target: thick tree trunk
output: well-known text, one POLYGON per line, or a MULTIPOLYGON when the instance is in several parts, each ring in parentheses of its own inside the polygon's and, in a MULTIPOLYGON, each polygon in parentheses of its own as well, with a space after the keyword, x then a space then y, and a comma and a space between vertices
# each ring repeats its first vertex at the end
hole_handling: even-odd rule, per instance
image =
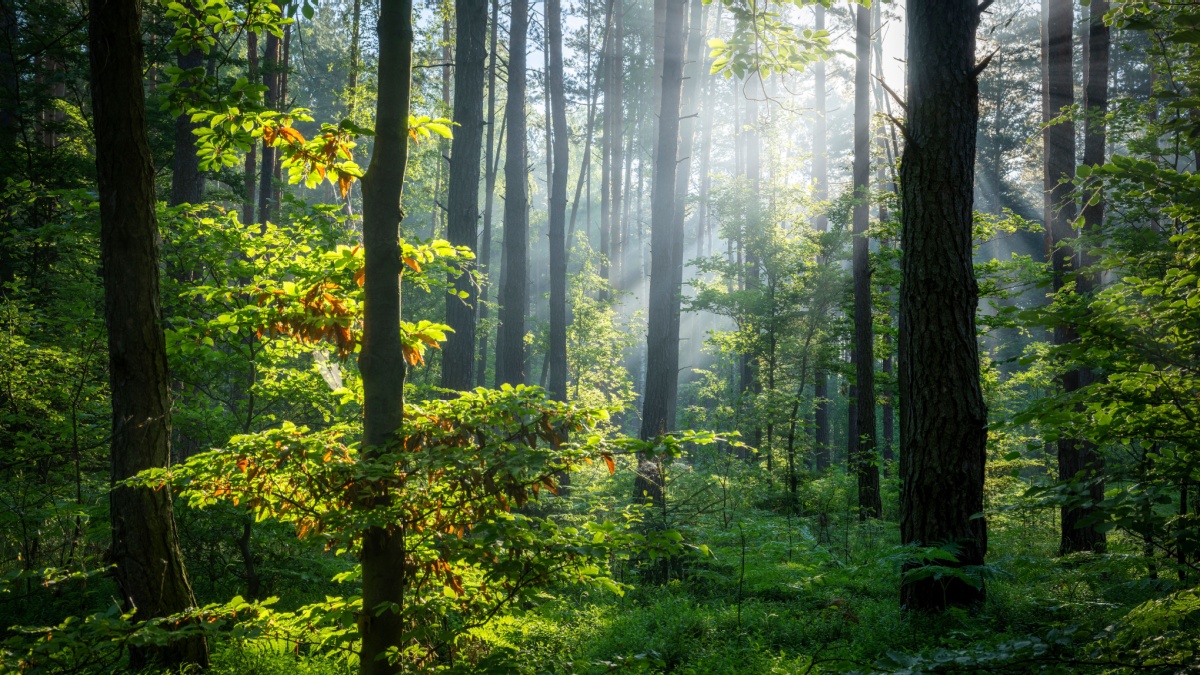
POLYGON ((566 118, 566 99, 564 90, 562 16, 560 0, 547 0, 546 4, 549 63, 549 93, 551 100, 554 139, 549 221, 550 295, 549 393, 553 398, 563 401, 567 400, 566 297, 567 288, 566 209, 569 155, 569 131, 566 118))
POLYGON ((859 519, 878 517, 882 514, 879 471, 876 459, 876 412, 875 407, 873 309, 871 295, 871 270, 869 257, 870 127, 871 9, 859 5, 856 11, 856 52, 853 187, 856 199, 853 209, 853 247, 854 349, 856 370, 856 428, 850 430, 855 436, 855 455, 850 458, 858 480, 859 519))
POLYGON ((525 152, 526 124, 525 106, 526 88, 526 53, 528 22, 528 0, 512 0, 511 13, 506 117, 508 141, 505 166, 504 243, 505 266, 500 301, 496 372, 497 384, 525 384, 525 318, 528 311, 528 230, 526 156, 525 152))
MULTIPOLYGON (((1094 166, 1105 163, 1106 130, 1104 116, 1107 112, 1110 30, 1102 19, 1109 6, 1108 0, 1092 0, 1085 40, 1083 108, 1086 115, 1085 124, 1083 163, 1094 166)), ((1065 553, 1085 551, 1104 552, 1107 544, 1106 534, 1090 526, 1080 527, 1080 521, 1093 515, 1097 509, 1093 507, 1063 508, 1060 552, 1065 553)), ((1104 459, 1093 444, 1075 439, 1066 449, 1061 440, 1059 446, 1060 478, 1065 480, 1077 477, 1090 480, 1103 474, 1104 459)), ((1094 203, 1089 201, 1082 209, 1085 235, 1096 233, 1103 223, 1104 203, 1102 198, 1094 203)), ((1095 274, 1088 273, 1077 276, 1076 291, 1082 294, 1091 294, 1099 285, 1095 274)), ((1077 388, 1092 384, 1095 376, 1090 369, 1082 368, 1075 372, 1077 388)), ((1104 482, 1097 481, 1087 491, 1092 502, 1097 505, 1104 497, 1104 482)), ((1093 263, 1081 245, 1078 252, 1080 267, 1086 267, 1093 263)))
MULTIPOLYGON (((363 380, 364 402, 364 453, 368 458, 386 449, 401 430, 404 412, 404 384, 406 371, 401 338, 401 262, 398 243, 402 216, 401 201, 408 160, 408 117, 410 109, 413 33, 411 0, 381 0, 378 24, 378 56, 376 133, 370 164, 362 181, 364 266, 364 330, 359 365, 363 380)), ((400 646, 404 624, 399 613, 386 607, 403 608, 407 583, 404 529, 375 527, 365 531, 359 557, 362 569, 363 610, 358 621, 362 641, 360 671, 365 675, 381 675, 399 672, 401 665, 388 663, 387 649, 400 646)))
MULTIPOLYGON (((828 200, 827 130, 826 109, 826 66, 824 61, 818 61, 814 67, 814 115, 812 143, 813 171, 815 186, 815 197, 820 203, 828 200)), ((818 363, 814 375, 814 467, 819 473, 830 466, 830 436, 828 375, 822 364, 818 363)), ((825 30, 825 8, 818 4, 815 8, 815 31, 825 30)), ((828 228, 828 218, 823 213, 814 219, 814 225, 819 232, 826 232, 828 228)))
MULTIPOLYGON (((112 530, 111 560, 116 566, 115 576, 124 608, 140 620, 175 614, 196 605, 185 569, 173 515, 171 491, 118 485, 146 469, 165 468, 169 461, 170 416, 169 379, 159 286, 159 259, 154 172, 147 133, 143 85, 143 56, 140 3, 133 0, 92 0, 89 9, 89 45, 97 175, 101 225, 101 254, 108 339, 112 418, 110 507, 112 530)), ((154 660, 171 667, 187 663, 207 666, 206 642, 201 638, 190 638, 153 648, 133 649, 130 666, 137 669, 154 660)))
MULTIPOLYGON (((979 19, 976 0, 910 0, 907 9, 908 43, 906 144, 901 168, 902 266, 899 361, 901 421, 901 543, 923 546, 956 545, 958 565, 982 565, 987 550, 986 521, 982 516, 987 413, 981 392, 975 319, 979 295, 972 263, 973 180, 978 118, 978 86, 975 60, 975 33, 979 19)), ((939 579, 928 576, 901 583, 902 606, 912 610, 930 610, 982 600, 985 590, 953 576, 939 579)))
MULTIPOLYGON (((499 149, 495 143, 495 123, 497 68, 499 0, 491 0, 491 28, 488 73, 488 113, 486 126, 485 185, 485 202, 483 214, 483 228, 479 243, 479 269, 483 278, 479 291, 478 314, 477 326, 484 326, 489 315, 489 291, 492 285, 490 280, 492 243, 492 219, 496 179, 498 171, 499 149)), ((476 370, 476 382, 480 387, 485 385, 487 372, 488 334, 486 329, 479 334, 479 345, 476 370)), ((503 138, 503 129, 500 136, 501 143, 503 138)))
MULTIPOLYGON (((680 289, 675 282, 674 244, 677 236, 674 229, 676 162, 679 146, 679 128, 685 42, 685 12, 687 0, 665 0, 665 29, 662 57, 662 87, 651 200, 651 259, 647 343, 647 362, 640 438, 649 439, 673 430, 675 421, 669 416, 677 384, 678 341, 671 341, 671 327, 678 312, 677 297, 680 289)), ((661 477, 654 463, 641 460, 635 484, 635 499, 643 500, 648 496, 658 503, 662 497, 661 477)))
MULTIPOLYGON (((488 14, 488 0, 461 0, 455 4, 456 22, 456 52, 453 120, 457 123, 452 144, 448 191, 448 239, 453 245, 478 248, 478 202, 480 175, 480 158, 483 141, 483 84, 485 68, 488 14)), ((465 299, 447 294, 446 305, 447 324, 455 331, 443 348, 442 387, 464 391, 471 388, 474 365, 476 322, 476 286, 466 273, 453 282, 456 290, 467 295, 465 299)))
MULTIPOLYGON (((196 204, 201 202, 205 187, 205 177, 200 169, 193 131, 199 125, 191 123, 191 115, 185 110, 175 121, 173 164, 170 204, 175 205, 186 203, 196 204)), ((204 54, 200 51, 194 49, 185 55, 179 55, 177 65, 181 70, 192 71, 204 67, 204 54)), ((203 78, 202 74, 192 80, 203 78)))

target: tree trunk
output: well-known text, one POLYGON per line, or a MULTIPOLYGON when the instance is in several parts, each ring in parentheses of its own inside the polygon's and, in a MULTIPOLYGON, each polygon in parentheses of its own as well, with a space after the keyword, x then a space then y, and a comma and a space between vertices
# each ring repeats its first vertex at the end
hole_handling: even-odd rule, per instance
MULTIPOLYGON (((191 123, 191 115, 185 110, 176 118, 175 125, 172 182, 169 202, 171 206, 187 203, 196 204, 201 202, 205 187, 205 177, 200 168, 193 131, 199 125, 191 123)), ((201 51, 194 49, 187 54, 179 55, 177 62, 179 68, 184 71, 192 71, 204 67, 204 56, 201 51)), ((196 78, 188 78, 183 86, 193 86, 205 77, 201 74, 196 78)))
MULTIPOLYGON (((981 393, 975 319, 979 295, 972 263, 973 184, 978 114, 975 32, 979 19, 976 0, 910 0, 907 8, 908 44, 906 145, 901 166, 902 278, 900 297, 899 389, 901 412, 901 543, 923 546, 956 545, 958 565, 982 565, 987 550, 986 523, 982 513, 987 413, 981 393)), ((955 577, 935 579, 930 576, 901 583, 902 606, 914 610, 930 610, 981 601, 985 590, 955 577)))
MULTIPOLYGON (((169 460, 170 416, 169 377, 161 311, 154 172, 147 133, 143 85, 143 56, 140 3, 133 0, 92 0, 89 9, 89 46, 97 176, 101 226, 101 253, 108 338, 112 418, 110 507, 112 530, 111 560, 116 566, 115 576, 125 611, 133 611, 137 621, 184 611, 196 605, 185 569, 172 509, 171 491, 118 485, 143 470, 167 467, 169 460)), ((207 666, 207 651, 204 639, 196 636, 159 647, 135 648, 131 653, 131 667, 138 670, 152 660, 173 668, 185 663, 207 666)))
MULTIPOLYGON (((477 327, 484 325, 489 316, 488 297, 491 284, 492 220, 496 178, 498 173, 499 149, 495 142, 495 123, 498 38, 499 0, 491 0, 491 26, 489 60, 488 111, 486 127, 485 184, 485 202, 483 214, 483 229, 479 244, 479 269, 483 278, 479 292, 477 327)), ((480 387, 485 385, 487 372, 488 334, 486 328, 480 334, 476 373, 476 382, 480 387)), ((499 140, 503 141, 503 129, 499 140)))
MULTIPOLYGON (((827 132, 826 107, 826 66, 824 60, 818 60, 814 67, 814 114, 812 148, 815 197, 818 202, 828 201, 827 132)), ((830 437, 828 375, 822 364, 818 363, 814 375, 814 467, 819 473, 830 466, 830 437)), ((815 8, 815 31, 825 31, 825 8, 818 4, 815 8)), ((827 232, 828 220, 823 212, 813 220, 817 231, 827 232)))
MULTIPOLYGON (((1102 19, 1109 6, 1108 0, 1092 0, 1087 30, 1083 107, 1086 115, 1085 123, 1083 163, 1093 166, 1105 163, 1106 130, 1104 116, 1107 112, 1110 30, 1102 19)), ((1080 522, 1096 512, 1095 506, 1064 509, 1062 513, 1062 529, 1060 547, 1062 553, 1086 551, 1105 552, 1107 543, 1106 534, 1097 530, 1092 526, 1080 527, 1080 522)), ((1070 479, 1076 476, 1090 480, 1103 475, 1104 459, 1092 443, 1076 439, 1070 452, 1063 454, 1063 444, 1060 440, 1060 479, 1070 479)), ((1082 210, 1085 235, 1098 233, 1103 221, 1104 203, 1102 199, 1094 203, 1086 202, 1082 210)), ((1090 294, 1098 288, 1099 281, 1094 273, 1088 273, 1077 276, 1076 289, 1079 294, 1090 294)), ((1095 376, 1089 368, 1081 368, 1076 373, 1076 387, 1083 387, 1091 384, 1095 376)), ((1104 482, 1097 481, 1087 489, 1093 504, 1098 504, 1104 497, 1104 482)), ((1087 267, 1093 263, 1081 245, 1078 252, 1080 267, 1087 267)))
MULTIPOLYGON (((280 39, 271 33, 267 33, 262 65, 262 80, 267 89, 264 95, 266 108, 277 109, 279 102, 279 79, 280 39)), ((263 224, 271 219, 271 198, 273 194, 272 188, 276 158, 276 149, 264 142, 262 148, 262 159, 260 169, 260 178, 258 190, 258 223, 263 224)))
MULTIPOLYGON (((244 226, 256 222, 255 212, 255 190, 257 174, 256 161, 257 146, 252 143, 246 155, 244 166, 244 195, 242 219, 244 226)), ((250 84, 258 84, 258 45, 257 34, 251 31, 247 33, 247 41, 248 77, 250 84)))
MULTIPOLYGON (((455 4, 456 22, 456 51, 453 119, 457 124, 452 143, 447 205, 448 239, 454 245, 478 248, 478 205, 481 148, 483 144, 483 85, 487 42, 488 0, 460 0, 455 4)), ((475 285, 468 274, 462 274, 454 282, 455 290, 468 296, 464 299, 448 294, 446 300, 447 323, 454 331, 443 348, 442 373, 442 387, 464 391, 471 388, 474 363, 476 325, 476 300, 475 285)))
MULTIPOLYGON (((651 262, 647 341, 647 362, 641 439, 650 439, 674 429, 674 421, 669 415, 677 384, 678 342, 670 340, 672 323, 678 321, 671 313, 678 313, 677 297, 680 289, 675 282, 674 244, 676 239, 674 228, 676 161, 679 145, 679 129, 685 41, 685 12, 687 0, 665 0, 665 28, 662 57, 662 89, 651 200, 651 262)), ((654 463, 642 460, 635 483, 635 499, 643 500, 648 496, 658 503, 662 497, 661 477, 654 463)))
MULTIPOLYGON (((364 453, 368 458, 386 449, 401 428, 404 414, 404 383, 406 371, 401 338, 401 262, 398 243, 402 215, 401 202, 408 159, 408 117, 410 109, 413 33, 411 0, 381 0, 378 24, 378 55, 376 133, 370 164, 362 180, 364 267, 364 329, 359 365, 363 380, 364 402, 364 453)), ((387 662, 386 653, 389 648, 402 648, 400 637, 405 626, 396 608, 403 608, 407 583, 404 529, 375 527, 365 531, 361 551, 363 609, 358 621, 362 641, 360 671, 365 675, 382 675, 398 672, 401 666, 387 662)))
POLYGON ((525 319, 528 309, 528 230, 526 156, 525 152, 526 124, 525 106, 526 90, 526 53, 528 22, 528 0, 512 0, 511 13, 506 117, 508 141, 505 165, 504 250, 506 267, 501 291, 497 345, 496 382, 515 385, 525 383, 525 319))
POLYGON ((551 101, 554 140, 553 147, 553 170, 551 184, 549 223, 550 295, 549 394, 557 400, 567 401, 566 293, 567 289, 566 210, 569 155, 569 130, 567 126, 563 68, 562 19, 560 0, 546 0, 547 30, 549 62, 549 93, 551 101))
POLYGON ((855 455, 850 458, 858 480, 859 519, 878 517, 882 514, 879 469, 876 460, 876 401, 874 379, 874 343, 868 232, 870 188, 870 127, 871 9, 860 5, 856 11, 856 52, 853 187, 856 198, 853 209, 853 246, 854 350, 856 370, 856 428, 849 430, 855 435, 855 455))

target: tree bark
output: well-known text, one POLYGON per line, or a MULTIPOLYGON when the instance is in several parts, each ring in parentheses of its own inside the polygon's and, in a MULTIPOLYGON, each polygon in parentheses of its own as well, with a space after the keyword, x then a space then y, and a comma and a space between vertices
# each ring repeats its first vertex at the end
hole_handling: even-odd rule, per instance
MULTIPOLYGON (((257 173, 256 159, 257 146, 252 143, 246 155, 244 165, 244 196, 242 218, 244 226, 256 222, 255 213, 256 197, 255 192, 257 173)), ((246 36, 247 41, 248 79, 251 84, 256 84, 258 80, 258 45, 257 34, 251 31, 246 36)))
POLYGON ((609 263, 608 278, 611 286, 618 291, 624 287, 623 269, 622 207, 623 193, 622 149, 624 124, 623 119, 624 70, 623 6, 614 12, 611 57, 608 65, 611 78, 610 99, 606 97, 606 112, 611 111, 610 127, 612 139, 609 149, 609 167, 610 193, 608 249, 609 263))
POLYGON ((876 402, 874 378, 874 344, 868 228, 869 224, 870 174, 870 127, 871 9, 860 5, 856 11, 856 53, 853 184, 855 196, 853 211, 853 242, 854 350, 856 370, 856 428, 850 430, 856 437, 852 446, 856 451, 851 460, 858 482, 859 519, 876 518, 882 514, 879 469, 876 460, 876 402))
MULTIPOLYGON (((90 0, 89 12, 90 84, 94 118, 96 163, 101 225, 101 254, 108 339, 112 418, 110 507, 112 531, 111 558, 124 610, 133 611, 137 621, 184 611, 196 605, 185 569, 172 509, 171 491, 119 485, 143 470, 166 467, 169 461, 170 417, 169 377, 159 287, 159 235, 155 214, 156 198, 144 103, 141 4, 135 0, 90 0)), ((142 647, 131 650, 131 668, 138 669, 154 661, 173 668, 183 664, 207 665, 207 648, 203 638, 195 637, 174 641, 162 647, 142 647)))
MULTIPOLYGON (((364 331, 359 363, 364 390, 364 455, 370 459, 393 443, 403 421, 406 366, 403 356, 401 331, 401 260, 398 243, 403 212, 401 202, 408 159, 408 117, 410 110, 413 33, 411 0, 381 0, 378 24, 378 55, 376 133, 370 164, 362 180, 364 267, 364 331)), ((384 675, 399 672, 401 665, 389 663, 385 653, 392 647, 402 647, 400 638, 405 626, 399 613, 385 607, 404 607, 407 569, 404 529, 373 527, 365 532, 359 556, 362 569, 363 610, 358 620, 362 644, 360 671, 364 675, 384 675)))
POLYGON ((551 184, 549 223, 550 295, 549 394, 557 400, 567 401, 566 293, 567 289, 566 210, 569 158, 569 133, 566 116, 566 99, 564 87, 562 17, 560 0, 546 0, 547 29, 549 64, 549 88, 553 127, 553 170, 551 184))
MULTIPOLYGON (((499 149, 495 142, 495 124, 498 36, 499 0, 491 0, 491 26, 488 75, 488 113, 486 126, 485 185, 485 198, 483 216, 483 228, 479 246, 479 268, 483 279, 479 290, 478 317, 477 326, 484 325, 489 315, 489 300, 492 242, 492 220, 496 178, 498 171, 499 149)), ((479 345, 476 370, 476 384, 484 386, 487 374, 488 334, 486 329, 479 336, 479 345)), ((503 141, 503 129, 499 141, 503 141)))
POLYGON ((506 110, 508 142, 505 165, 504 245, 505 265, 501 292, 497 346, 496 380, 498 384, 522 384, 526 382, 525 363, 525 318, 528 311, 528 230, 526 156, 525 152, 526 124, 525 104, 526 92, 526 53, 528 22, 528 0, 513 0, 510 6, 511 12, 507 100, 506 110))
MULTIPOLYGON (((906 145, 901 165, 902 273, 900 296, 899 388, 901 413, 901 543, 923 546, 956 545, 958 565, 982 565, 987 549, 986 520, 982 517, 987 413, 981 392, 975 319, 979 295, 972 263, 972 221, 974 170, 978 116, 978 86, 974 53, 979 14, 975 0, 910 0, 907 8, 908 44, 906 145)), ((984 589, 952 576, 938 580, 928 577, 901 582, 902 605, 911 610, 933 610, 982 600, 984 589)))
MULTIPOLYGON (((1109 6, 1108 0, 1093 0, 1089 10, 1089 19, 1087 23, 1083 104, 1085 123, 1083 163, 1092 166, 1104 164, 1106 152, 1106 130, 1104 117, 1108 106, 1108 90, 1110 31, 1102 19, 1109 6)), ((1107 543, 1106 533, 1095 530, 1094 526, 1080 526, 1081 521, 1095 513, 1096 507, 1063 508, 1060 552, 1065 553, 1086 551, 1105 552, 1107 543)), ((1060 479, 1067 480, 1077 476, 1086 480, 1094 480, 1104 473, 1104 459, 1093 444, 1082 440, 1072 440, 1071 452, 1063 453, 1064 447, 1060 440, 1060 479)), ((1082 209, 1084 235, 1098 233, 1105 213, 1102 195, 1096 203, 1086 202, 1082 209)), ((1084 273, 1077 276, 1076 291, 1085 296, 1098 289, 1099 281, 1094 273, 1084 273)), ((1095 505, 1104 498, 1104 482, 1097 479, 1088 489, 1088 496, 1095 505)), ((1089 368, 1080 368, 1076 373, 1075 386, 1082 387, 1092 384, 1095 376, 1089 368)), ((1080 268, 1085 268, 1094 263, 1081 245, 1078 252, 1080 268)))
MULTIPOLYGON (((676 159, 679 147, 679 130, 685 42, 685 12, 687 0, 665 0, 665 11, 660 108, 651 200, 651 258, 647 342, 647 363, 640 438, 650 439, 673 430, 675 421, 669 417, 677 382, 678 342, 670 340, 672 323, 678 320, 671 315, 678 312, 677 298, 679 291, 674 272, 675 200, 676 159)), ((661 477, 655 463, 642 459, 635 482, 635 499, 661 501, 662 495, 661 477)))
MULTIPOLYGON (((267 33, 261 73, 263 83, 267 88, 264 101, 267 108, 276 109, 279 104, 279 85, 280 39, 271 33, 267 33)), ((263 224, 270 220, 276 159, 276 149, 264 141, 262 149, 258 195, 258 223, 263 224)))
MULTIPOLYGON (((483 110, 483 86, 485 66, 488 16, 488 0, 460 0, 455 4, 456 22, 456 51, 453 119, 457 123, 451 149, 447 206, 447 235, 451 244, 478 249, 478 236, 480 164, 484 125, 483 110)), ((441 385, 447 389, 466 390, 471 389, 474 364, 476 325, 476 287, 468 274, 462 274, 454 282, 455 291, 468 294, 465 299, 448 294, 446 300, 447 323, 454 331, 443 348, 441 385)))
MULTIPOLYGON (((814 67, 814 114, 812 148, 815 197, 818 202, 828 201, 828 187, 826 97, 826 66, 824 60, 818 60, 814 67)), ((814 467, 819 473, 830 466, 830 437, 828 376, 823 364, 818 363, 814 375, 814 467)), ((815 8, 815 31, 825 31, 825 7, 818 4, 815 8)), ((814 220, 814 225, 819 232, 827 232, 828 220, 823 211, 814 220)))
MULTIPOLYGON (((205 185, 205 175, 201 172, 195 143, 196 137, 193 132, 198 125, 191 122, 191 115, 186 110, 175 119, 172 181, 169 204, 173 206, 185 203, 197 204, 202 201, 205 185)), ((177 62, 178 67, 186 72, 204 67, 204 56, 201 51, 194 49, 185 55, 180 53, 177 62)), ((190 78, 186 85, 191 86, 197 83, 196 78, 190 78)), ((203 80, 203 74, 198 79, 203 80)))

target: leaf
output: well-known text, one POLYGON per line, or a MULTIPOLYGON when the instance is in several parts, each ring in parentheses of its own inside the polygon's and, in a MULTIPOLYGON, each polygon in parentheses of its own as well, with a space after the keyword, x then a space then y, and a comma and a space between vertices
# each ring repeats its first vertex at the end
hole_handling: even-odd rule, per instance
POLYGON ((615 463, 613 459, 610 455, 604 454, 602 458, 606 464, 611 475, 615 475, 615 463))
POLYGON ((360 288, 364 286, 365 280, 365 267, 361 268, 355 272, 353 277, 355 282, 360 288))
POLYGON ((409 257, 403 257, 403 262, 411 268, 416 272, 419 273, 422 271, 420 266, 418 262, 414 259, 409 257))

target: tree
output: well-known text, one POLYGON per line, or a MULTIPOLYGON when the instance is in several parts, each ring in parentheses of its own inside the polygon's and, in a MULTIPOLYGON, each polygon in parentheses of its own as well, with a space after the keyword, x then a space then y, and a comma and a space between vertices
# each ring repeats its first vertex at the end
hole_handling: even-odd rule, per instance
MULTIPOLYGON (((673 430, 674 422, 669 416, 677 388, 678 340, 672 340, 671 325, 677 322, 679 286, 675 282, 675 266, 681 262, 674 259, 676 233, 674 229, 676 162, 679 146, 679 124, 683 77, 686 0, 666 0, 665 28, 662 57, 662 87, 651 200, 651 273, 648 312, 647 361, 642 425, 640 435, 644 441, 673 430)), ((657 468, 653 463, 642 459, 635 482, 635 499, 650 498, 661 501, 662 489, 657 468)))
MULTIPOLYGON (((819 60, 814 67, 814 117, 812 139, 813 172, 815 184, 815 198, 821 202, 828 201, 828 175, 826 150, 827 140, 826 99, 826 68, 823 60, 819 60)), ((814 372, 814 442, 815 448, 814 467, 818 472, 826 469, 830 463, 830 439, 828 385, 828 373, 821 363, 814 372)), ((819 4, 815 8, 815 31, 825 31, 825 7, 819 4)), ((814 219, 814 225, 818 231, 825 232, 828 228, 828 218, 823 213, 814 219)))
MULTIPOLYGON (((196 136, 192 132, 199 126, 191 122, 191 115, 185 110, 175 119, 173 164, 170 203, 174 205, 185 203, 199 203, 203 196, 205 185, 205 176, 201 171, 195 145, 196 136)), ((187 74, 180 82, 180 86, 194 86, 197 80, 203 81, 204 60, 202 51, 192 48, 187 54, 180 53, 177 62, 178 67, 187 74)))
POLYGON ((899 387, 901 411, 901 541, 907 545, 952 547, 955 562, 932 561, 947 573, 939 579, 918 561, 907 564, 901 587, 902 605, 913 610, 930 610, 982 600, 984 588, 957 567, 982 564, 987 550, 986 522, 982 515, 987 415, 980 384, 975 322, 978 294, 972 261, 973 188, 978 110, 977 77, 987 62, 975 65, 975 33, 981 12, 975 0, 910 0, 907 7, 908 45, 906 142, 901 170, 902 279, 899 296, 899 387))
POLYGON ((871 9, 860 5, 856 9, 856 51, 853 185, 855 199, 853 209, 853 254, 854 342, 852 354, 855 371, 856 395, 854 405, 857 411, 855 428, 851 429, 851 461, 858 480, 859 518, 880 517, 882 510, 878 465, 875 460, 876 446, 876 412, 875 407, 873 314, 868 234, 870 189, 870 127, 871 9))
POLYGON ((496 384, 521 384, 525 382, 525 321, 529 303, 527 290, 528 264, 528 205, 525 145, 526 131, 525 99, 526 93, 526 52, 528 25, 528 0, 514 0, 510 7, 511 13, 506 114, 508 142, 505 164, 505 198, 503 227, 505 264, 502 276, 497 344, 496 384))
MULTIPOLYGON (((477 248, 477 230, 481 148, 483 143, 483 85, 485 66, 488 16, 488 0, 461 0, 455 4, 456 28, 454 106, 453 119, 458 124, 452 140, 447 206, 447 238, 452 245, 477 248)), ((469 275, 460 274, 454 284, 455 291, 466 296, 446 295, 446 321, 455 333, 445 346, 442 368, 442 387, 463 391, 471 388, 474 363, 476 325, 476 286, 469 275)))
MULTIPOLYGON (((159 259, 154 176, 147 131, 143 87, 143 57, 140 3, 135 0, 91 0, 89 14, 90 81, 95 129, 95 150, 101 226, 101 248, 112 404, 111 477, 112 558, 123 607, 140 620, 181 612, 196 605, 185 569, 173 515, 171 491, 120 484, 143 470, 166 467, 169 461, 170 417, 169 377, 159 289, 159 259)), ((170 666, 191 663, 204 667, 208 661, 204 638, 191 637, 159 647, 133 649, 130 665, 136 669, 153 659, 170 666)))
POLYGON ((566 101, 563 78, 562 27, 561 6, 559 0, 547 0, 546 8, 549 67, 548 75, 553 134, 553 167, 550 192, 549 236, 550 278, 549 393, 554 400, 567 401, 567 324, 566 301, 567 286, 566 209, 569 154, 569 131, 566 120, 566 101))
MULTIPOLYGON (((378 27, 377 101, 375 138, 370 163, 363 179, 364 326, 359 365, 363 386, 363 445, 368 459, 386 451, 403 422, 405 365, 401 332, 401 306, 399 227, 403 216, 401 201, 408 162, 408 121, 410 108, 413 35, 411 0, 381 0, 378 27)), ((365 675, 398 673, 400 665, 387 662, 386 650, 398 646, 404 626, 399 613, 408 581, 404 564, 405 531, 374 526, 364 533, 360 552, 363 611, 358 620, 362 643, 359 671, 365 675)), ((388 488, 380 486, 377 491, 386 499, 388 488)))
MULTIPOLYGON (((479 243, 479 268, 482 278, 478 296, 478 326, 485 324, 489 311, 489 298, 492 244, 492 220, 496 178, 498 173, 499 150, 495 139, 495 103, 497 68, 499 0, 491 0, 491 26, 488 73, 488 109, 486 125, 485 184, 485 197, 483 215, 483 228, 479 243)), ((480 334, 476 370, 476 383, 482 387, 487 379, 488 333, 486 329, 480 334)), ((498 140, 503 142, 503 129, 498 140)))
MULTIPOLYGON (((281 45, 279 37, 272 32, 267 32, 261 74, 263 84, 267 89, 264 95, 266 108, 275 109, 279 107, 281 45)), ((271 214, 274 179, 277 160, 277 149, 271 144, 263 141, 258 192, 258 205, 257 222, 261 224, 270 220, 271 214)))

